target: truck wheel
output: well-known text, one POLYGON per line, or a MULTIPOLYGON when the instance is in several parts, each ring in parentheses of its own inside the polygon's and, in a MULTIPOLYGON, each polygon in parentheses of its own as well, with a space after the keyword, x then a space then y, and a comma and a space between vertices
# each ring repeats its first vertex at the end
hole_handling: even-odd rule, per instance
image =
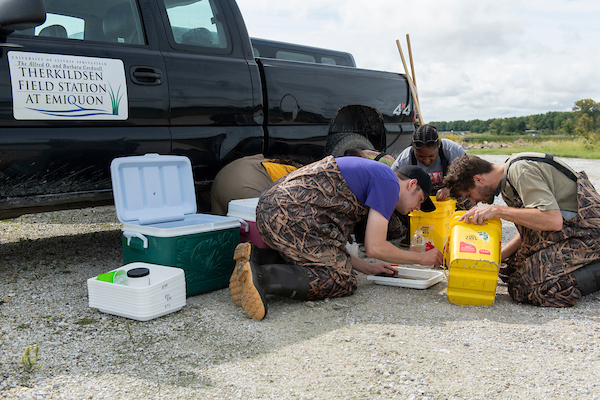
POLYGON ((338 133, 340 134, 335 134, 329 137, 324 151, 324 156, 332 155, 335 157, 343 156, 346 150, 355 148, 363 150, 374 150, 375 148, 369 140, 360 134, 352 133, 338 133))

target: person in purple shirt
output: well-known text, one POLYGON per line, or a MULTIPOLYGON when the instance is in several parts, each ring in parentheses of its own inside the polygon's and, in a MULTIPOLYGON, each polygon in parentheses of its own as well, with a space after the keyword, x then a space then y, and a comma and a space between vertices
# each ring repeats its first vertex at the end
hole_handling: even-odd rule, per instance
POLYGON ((432 211, 436 209, 430 198, 432 184, 428 174, 416 166, 405 166, 396 171, 379 162, 358 157, 346 157, 334 158, 330 156, 292 172, 280 179, 261 193, 256 214, 256 224, 263 240, 270 249, 258 249, 249 242, 238 244, 234 256, 236 263, 229 285, 233 300, 253 319, 263 319, 267 312, 266 295, 271 294, 291 298, 308 300, 340 297, 353 294, 357 287, 356 271, 366 274, 394 274, 398 272, 386 263, 431 265, 438 266, 442 263, 442 255, 436 248, 421 254, 401 249, 386 240, 389 220, 395 210, 405 215, 414 210, 432 211), (375 258, 385 262, 369 263, 348 253, 346 244, 355 224, 367 216, 364 246, 367 257, 375 258))

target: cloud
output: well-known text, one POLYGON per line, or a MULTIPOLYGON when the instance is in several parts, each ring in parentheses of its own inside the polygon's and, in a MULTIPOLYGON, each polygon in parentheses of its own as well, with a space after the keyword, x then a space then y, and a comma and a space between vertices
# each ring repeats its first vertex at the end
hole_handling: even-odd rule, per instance
POLYGON ((502 2, 489 2, 477 0, 431 1, 410 2, 405 0, 306 0, 302 2, 285 2, 273 0, 237 0, 251 36, 352 52, 359 68, 398 72, 405 72, 395 42, 399 38, 407 63, 408 53, 405 34, 410 35, 421 108, 426 121, 484 119, 570 110, 578 99, 590 98, 600 102, 600 53, 598 49, 600 31, 597 27, 600 16, 600 3, 595 0, 509 0, 502 2))

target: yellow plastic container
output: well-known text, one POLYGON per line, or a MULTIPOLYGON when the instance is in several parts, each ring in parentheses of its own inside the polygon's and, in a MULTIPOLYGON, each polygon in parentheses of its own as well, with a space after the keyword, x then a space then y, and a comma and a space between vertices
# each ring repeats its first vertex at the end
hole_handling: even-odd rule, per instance
POLYGON ((483 305, 490 306, 494 303, 499 271, 501 252, 502 226, 500 219, 487 220, 485 225, 468 224, 458 220, 465 212, 459 211, 454 214, 450 223, 448 244, 444 253, 444 263, 448 268, 448 285, 447 294, 449 302, 460 305, 483 305))
POLYGON ((449 224, 456 207, 456 200, 448 198, 442 201, 436 201, 435 195, 430 197, 436 207, 436 211, 430 212, 416 211, 409 213, 410 221, 410 237, 412 238, 416 230, 421 230, 425 239, 426 251, 436 247, 440 252, 443 252, 448 239, 449 229, 449 224))

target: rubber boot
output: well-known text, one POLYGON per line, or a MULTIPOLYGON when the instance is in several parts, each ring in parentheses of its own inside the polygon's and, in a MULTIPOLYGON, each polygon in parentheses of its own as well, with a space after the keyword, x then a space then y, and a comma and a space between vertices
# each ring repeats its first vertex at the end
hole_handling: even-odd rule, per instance
POLYGON ((261 320, 266 316, 267 310, 266 295, 271 294, 288 298, 300 299, 305 299, 309 290, 309 284, 308 275, 305 268, 300 266, 283 264, 269 264, 261 265, 250 262, 246 262, 241 268, 240 277, 240 282, 242 286, 242 293, 241 300, 243 309, 250 318, 254 319, 261 320))
POLYGON ((242 306, 241 298, 242 292, 242 286, 240 282, 241 267, 247 262, 251 262, 258 265, 267 264, 283 264, 285 262, 279 253, 275 250, 268 248, 259 248, 250 242, 239 243, 236 247, 234 254, 234 258, 236 262, 234 269, 229 281, 230 294, 237 306, 242 306))
POLYGON ((579 289, 583 296, 594 292, 600 290, 600 262, 598 263, 590 264, 580 268, 572 272, 572 277, 576 280, 578 289, 579 289))

